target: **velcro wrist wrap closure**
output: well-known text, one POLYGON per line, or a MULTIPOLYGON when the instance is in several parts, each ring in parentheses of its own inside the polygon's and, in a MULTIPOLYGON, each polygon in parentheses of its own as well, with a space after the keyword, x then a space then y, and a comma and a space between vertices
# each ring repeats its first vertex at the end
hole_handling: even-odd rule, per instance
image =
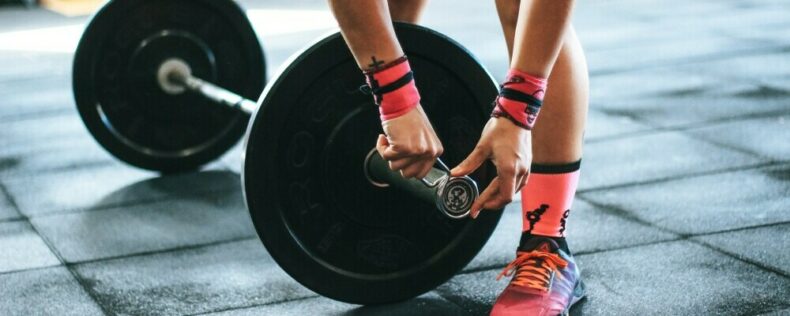
POLYGON ((526 129, 531 130, 535 124, 543 99, 547 85, 546 79, 533 76, 515 69, 511 69, 508 73, 506 80, 501 86, 500 92, 495 102, 495 107, 492 113, 492 117, 503 117, 509 119, 515 124, 526 129))
POLYGON ((420 100, 419 92, 417 90, 412 72, 406 56, 403 56, 392 62, 369 71, 364 71, 367 81, 367 86, 361 87, 363 91, 373 95, 375 103, 379 106, 381 120, 384 121, 396 118, 405 114, 418 105, 420 100))

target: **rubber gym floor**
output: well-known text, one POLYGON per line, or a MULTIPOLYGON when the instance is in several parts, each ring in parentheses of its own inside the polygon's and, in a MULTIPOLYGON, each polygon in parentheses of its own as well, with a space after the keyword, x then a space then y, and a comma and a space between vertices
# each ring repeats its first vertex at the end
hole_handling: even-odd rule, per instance
MULTIPOLYGON (((700 1, 660 0, 578 1, 574 23, 586 50, 591 76, 591 102, 580 186, 568 227, 569 244, 581 267, 588 286, 588 298, 571 312, 578 315, 790 315, 790 31, 790 4, 786 0, 700 1)), ((126 166, 102 150, 85 130, 76 111, 71 90, 71 59, 88 15, 70 17, 5 1, 0 7, 0 315, 326 315, 485 315, 506 282, 494 278, 513 257, 521 225, 518 201, 509 206, 489 242, 471 263, 447 283, 415 299, 392 305, 365 307, 341 303, 318 296, 292 280, 272 260, 256 236, 245 208, 239 185, 240 147, 198 172, 164 176, 126 166)), ((334 23, 324 1, 244 1, 245 6, 266 51, 270 76, 292 54, 332 28, 334 23)), ((465 44, 499 80, 507 70, 506 51, 492 1, 433 1, 429 5, 423 23, 465 44)))

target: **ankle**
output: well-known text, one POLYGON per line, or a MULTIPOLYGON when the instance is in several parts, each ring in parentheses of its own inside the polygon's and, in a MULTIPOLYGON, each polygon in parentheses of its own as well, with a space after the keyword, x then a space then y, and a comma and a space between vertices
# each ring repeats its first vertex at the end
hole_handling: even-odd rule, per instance
POLYGON ((561 250, 567 254, 571 254, 565 237, 557 237, 549 236, 535 235, 525 232, 523 232, 521 236, 519 246, 519 250, 523 249, 523 246, 527 244, 532 238, 547 238, 552 240, 556 242, 561 250))

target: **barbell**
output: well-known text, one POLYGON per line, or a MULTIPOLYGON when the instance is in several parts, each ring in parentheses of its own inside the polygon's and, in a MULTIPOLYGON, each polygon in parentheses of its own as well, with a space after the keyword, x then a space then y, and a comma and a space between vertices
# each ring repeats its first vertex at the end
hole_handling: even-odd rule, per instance
POLYGON ((75 53, 73 83, 76 105, 86 126, 99 144, 119 159, 138 167, 165 172, 192 170, 220 156, 246 134, 241 176, 245 199, 257 233, 274 260, 297 281, 319 294, 341 301, 360 304, 376 304, 405 300, 433 289, 463 268, 488 240, 502 212, 486 212, 474 221, 465 219, 481 185, 486 186, 496 174, 492 165, 486 163, 470 177, 451 177, 445 163, 457 164, 474 148, 498 90, 486 70, 461 45, 439 33, 420 26, 395 23, 396 34, 413 67, 423 106, 446 151, 425 179, 403 179, 371 148, 381 130, 372 98, 358 89, 365 81, 339 32, 327 35, 294 56, 263 90, 265 66, 261 45, 242 9, 231 0, 110 0, 90 21, 75 53), (258 103, 250 100, 260 95, 258 103))

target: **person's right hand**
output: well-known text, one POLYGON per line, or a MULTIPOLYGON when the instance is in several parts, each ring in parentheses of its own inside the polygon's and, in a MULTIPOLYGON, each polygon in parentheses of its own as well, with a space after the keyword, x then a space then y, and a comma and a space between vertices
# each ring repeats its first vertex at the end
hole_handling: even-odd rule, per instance
POLYGON ((443 148, 420 104, 403 115, 393 119, 381 122, 385 135, 379 135, 376 148, 380 155, 389 162, 390 169, 400 172, 405 178, 424 178, 434 165, 435 161, 443 152, 443 148))
POLYGON ((471 207, 470 217, 475 219, 483 208, 491 210, 504 208, 511 201, 513 196, 526 184, 532 159, 531 131, 518 126, 505 117, 498 118, 492 117, 485 126, 478 144, 469 156, 455 168, 451 170, 451 175, 455 177, 465 176, 472 173, 487 160, 491 159, 497 170, 497 175, 475 201, 471 207))

